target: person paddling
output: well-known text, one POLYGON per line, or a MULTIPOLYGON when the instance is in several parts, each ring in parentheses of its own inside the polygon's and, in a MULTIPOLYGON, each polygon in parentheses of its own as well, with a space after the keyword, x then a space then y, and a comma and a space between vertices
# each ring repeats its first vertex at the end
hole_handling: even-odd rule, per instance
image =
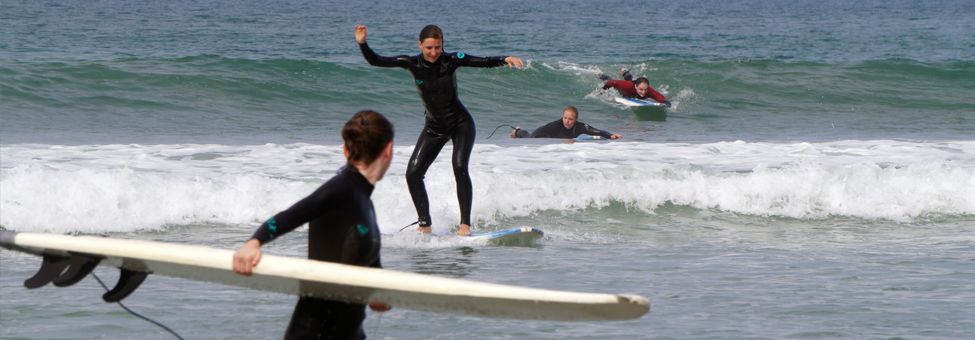
POLYGON ((615 88, 623 98, 634 98, 643 100, 650 99, 663 104, 669 108, 671 104, 666 97, 651 87, 647 78, 643 77, 636 78, 635 80, 629 80, 633 78, 626 69, 620 71, 624 80, 614 80, 604 74, 599 77, 604 82, 603 89, 615 88))
POLYGON ((573 106, 567 106, 563 111, 562 118, 542 126, 529 133, 529 132, 518 127, 514 128, 511 133, 511 138, 555 138, 572 139, 584 134, 586 135, 597 136, 608 139, 617 139, 622 138, 622 135, 594 128, 588 124, 578 121, 579 114, 578 109, 573 106))

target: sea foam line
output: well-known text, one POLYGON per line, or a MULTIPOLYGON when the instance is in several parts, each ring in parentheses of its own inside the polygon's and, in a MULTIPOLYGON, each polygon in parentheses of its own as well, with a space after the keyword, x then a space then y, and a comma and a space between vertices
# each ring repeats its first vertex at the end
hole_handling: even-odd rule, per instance
MULTIPOLYGON (((617 143, 505 145, 477 144, 470 167, 475 189, 474 216, 476 224, 492 224, 500 220, 544 210, 574 210, 603 207, 621 201, 637 213, 653 214, 656 208, 667 203, 753 215, 815 219, 837 216, 904 221, 932 215, 975 215, 975 142, 918 143, 887 141, 846 141, 829 143, 756 143, 736 142, 692 144, 617 143)), ((344 163, 339 146, 332 145, 270 144, 243 146, 217 145, 100 145, 78 146, 18 145, 0 147, 4 159, 0 171, 0 224, 9 229, 89 232, 138 230, 207 223, 254 225, 311 192, 344 163)), ((385 233, 415 220, 415 212, 402 175, 412 146, 397 146, 394 162, 386 179, 379 183, 373 197, 385 233)), ((457 223, 457 203, 449 157, 441 157, 432 167, 426 178, 434 221, 445 228, 457 223)))

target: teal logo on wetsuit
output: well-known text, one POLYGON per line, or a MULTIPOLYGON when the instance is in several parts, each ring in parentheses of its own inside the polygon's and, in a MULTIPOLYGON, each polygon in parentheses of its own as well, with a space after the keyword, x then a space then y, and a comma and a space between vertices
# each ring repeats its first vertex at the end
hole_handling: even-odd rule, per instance
POLYGON ((422 84, 423 82, 423 80, 421 79, 416 79, 415 82, 417 86, 418 84, 418 86, 422 84))
POLYGON ((357 230, 360 235, 365 235, 368 233, 369 229, 369 228, 360 224, 357 224, 356 227, 357 230))
POLYGON ((460 59, 464 59, 466 55, 462 52, 458 52, 457 55, 458 58, 460 59))
POLYGON ((274 216, 266 221, 267 226, 268 224, 268 229, 272 236, 276 233, 277 229, 276 222, 274 216))

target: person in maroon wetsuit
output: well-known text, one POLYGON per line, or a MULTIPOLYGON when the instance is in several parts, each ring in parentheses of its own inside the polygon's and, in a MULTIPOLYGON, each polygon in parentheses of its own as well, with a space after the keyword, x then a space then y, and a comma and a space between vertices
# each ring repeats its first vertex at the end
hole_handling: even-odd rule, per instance
POLYGON ((634 80, 628 80, 633 77, 624 69, 621 73, 623 76, 624 80, 614 80, 606 75, 600 75, 600 79, 605 81, 602 89, 615 88, 624 98, 651 99, 657 102, 665 104, 667 107, 671 107, 671 103, 661 94, 650 86, 648 79, 644 77, 640 77, 634 80))
POLYGON ((572 139, 584 134, 594 136, 598 136, 608 139, 617 139, 622 138, 622 135, 609 132, 597 129, 585 123, 578 121, 578 110, 573 106, 567 106, 563 111, 562 119, 554 121, 542 126, 530 133, 524 130, 519 127, 515 127, 511 134, 511 138, 553 138, 572 139))
POLYGON ((364 57, 370 65, 384 67, 399 67, 410 71, 425 108, 425 125, 418 138, 406 171, 407 185, 417 211, 420 233, 432 232, 428 198, 423 179, 426 172, 448 140, 452 141, 454 147, 452 161, 460 210, 460 223, 457 234, 463 236, 470 235, 470 217, 473 191, 468 166, 476 132, 473 118, 464 105, 460 102, 457 92, 456 70, 460 67, 496 67, 504 65, 520 68, 523 64, 521 59, 513 56, 477 57, 460 52, 446 53, 443 49, 443 34, 440 28, 434 25, 428 25, 421 30, 418 44, 421 54, 412 56, 403 55, 392 57, 379 56, 366 43, 367 29, 364 25, 355 25, 355 38, 364 57))
MULTIPOLYGON (((384 175, 392 160, 393 125, 379 113, 367 110, 357 113, 346 123, 341 132, 344 143, 344 152, 348 163, 338 170, 337 174, 308 196, 270 218, 259 227, 252 236, 233 256, 233 271, 242 275, 250 275, 261 259, 261 246, 308 222, 308 259, 359 266, 381 268, 380 253, 380 232, 371 198, 374 186, 384 175)), ((286 339, 365 339, 361 325, 365 317, 365 305, 301 295, 296 305, 284 337, 286 339)), ((369 302, 371 310, 382 312, 391 308, 383 302, 369 302)))

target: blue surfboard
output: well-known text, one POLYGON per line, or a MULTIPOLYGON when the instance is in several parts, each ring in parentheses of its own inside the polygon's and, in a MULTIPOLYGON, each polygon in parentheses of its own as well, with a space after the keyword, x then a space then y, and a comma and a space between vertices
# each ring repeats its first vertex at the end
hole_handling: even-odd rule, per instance
POLYGON ((538 228, 527 226, 523 226, 488 232, 479 232, 463 238, 470 240, 486 240, 491 243, 502 245, 532 245, 545 234, 538 228))

